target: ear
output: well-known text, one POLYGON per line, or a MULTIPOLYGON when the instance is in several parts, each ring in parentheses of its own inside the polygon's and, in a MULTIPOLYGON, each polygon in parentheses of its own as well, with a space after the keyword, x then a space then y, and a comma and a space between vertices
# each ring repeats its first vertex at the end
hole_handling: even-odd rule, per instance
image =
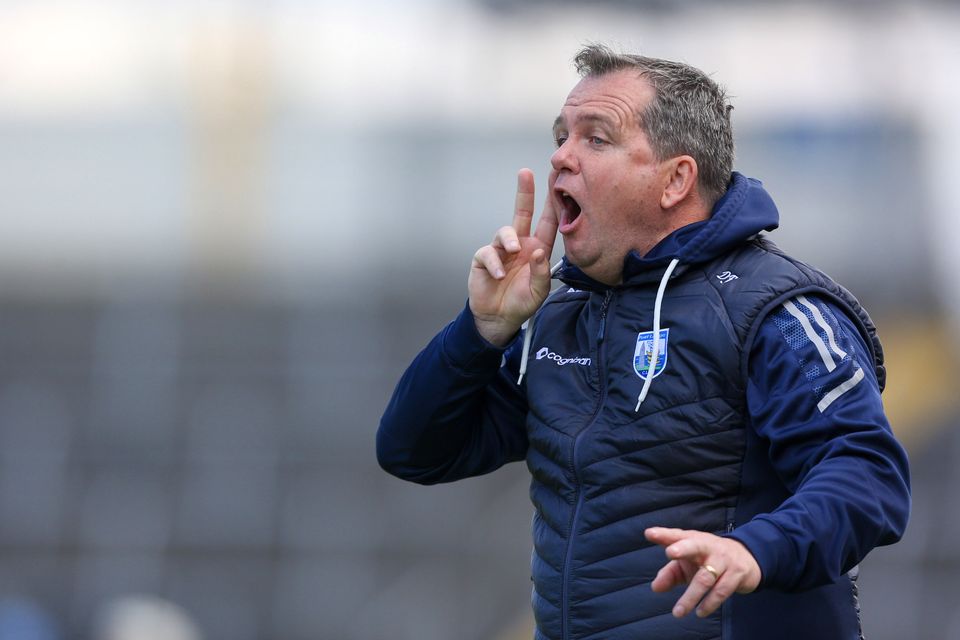
POLYGON ((666 183, 662 192, 660 204, 663 209, 671 209, 686 199, 691 193, 695 192, 698 175, 698 169, 695 159, 687 155, 682 155, 670 159, 665 163, 666 183))

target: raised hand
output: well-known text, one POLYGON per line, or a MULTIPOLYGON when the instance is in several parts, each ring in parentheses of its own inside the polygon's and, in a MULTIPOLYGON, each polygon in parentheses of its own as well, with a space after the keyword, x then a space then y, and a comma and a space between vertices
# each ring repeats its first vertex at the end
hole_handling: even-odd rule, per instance
MULTIPOLYGON (((468 281, 469 305, 479 332, 488 342, 500 346, 506 345, 523 323, 536 312, 550 291, 550 269, 549 260, 557 233, 558 221, 554 206, 552 193, 548 193, 535 233, 531 236, 535 189, 533 173, 528 169, 521 169, 518 173, 515 213, 512 225, 500 228, 491 243, 477 250, 473 258, 468 281)), ((556 176, 551 174, 550 185, 556 176)))
POLYGON ((758 587, 761 577, 761 571, 751 552, 739 541, 699 531, 652 527, 645 531, 646 538, 652 542, 664 546, 669 562, 660 569, 651 586, 654 592, 664 592, 684 584, 689 585, 674 607, 673 616, 680 618, 695 609, 698 617, 703 617, 712 613, 728 598, 735 593, 750 593, 758 587))

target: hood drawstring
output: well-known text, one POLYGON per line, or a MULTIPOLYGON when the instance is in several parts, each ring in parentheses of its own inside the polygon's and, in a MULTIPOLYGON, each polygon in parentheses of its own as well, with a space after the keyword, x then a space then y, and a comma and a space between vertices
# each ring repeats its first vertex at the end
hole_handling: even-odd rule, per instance
MULTIPOLYGON (((529 350, 531 345, 535 313, 520 327, 524 330, 524 337, 522 349, 522 354, 519 373, 519 377, 516 385, 520 385, 526 372, 529 356, 529 350)), ((562 259, 551 267, 550 273, 551 277, 561 268, 563 261, 562 259)))
POLYGON ((639 395, 635 411, 638 412, 640 407, 647 395, 653 379, 657 361, 659 357, 660 339, 660 321, 662 301, 667 283, 673 271, 679 262, 675 257, 668 266, 661 280, 656 297, 654 309, 653 338, 652 351, 649 365, 642 389, 639 395))

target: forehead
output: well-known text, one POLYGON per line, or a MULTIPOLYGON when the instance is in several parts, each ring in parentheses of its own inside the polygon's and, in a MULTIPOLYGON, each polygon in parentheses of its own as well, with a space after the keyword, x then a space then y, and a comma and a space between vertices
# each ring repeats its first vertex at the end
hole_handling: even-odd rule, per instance
POLYGON ((621 125, 638 124, 637 117, 647 107, 654 95, 654 90, 647 80, 635 69, 624 69, 597 76, 585 77, 571 90, 563 107, 559 120, 568 120, 586 111, 595 112, 599 115, 615 118, 621 125))

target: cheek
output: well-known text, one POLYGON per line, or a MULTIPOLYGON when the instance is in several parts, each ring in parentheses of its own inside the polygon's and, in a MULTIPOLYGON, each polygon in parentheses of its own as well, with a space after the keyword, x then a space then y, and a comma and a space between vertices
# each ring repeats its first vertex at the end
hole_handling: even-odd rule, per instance
POLYGON ((609 181, 600 198, 605 203, 605 209, 611 217, 622 218, 628 217, 638 208, 645 198, 649 198, 648 189, 638 181, 621 174, 618 179, 609 181))

